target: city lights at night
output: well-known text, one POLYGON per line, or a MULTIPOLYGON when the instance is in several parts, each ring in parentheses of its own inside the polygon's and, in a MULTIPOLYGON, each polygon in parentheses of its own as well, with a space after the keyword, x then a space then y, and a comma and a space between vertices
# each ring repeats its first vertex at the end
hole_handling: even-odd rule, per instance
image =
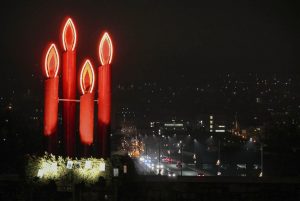
POLYGON ((256 1, 149 1, 145 0, 121 1, 44 1, 30 0, 22 2, 7 2, 0 7, 1 22, 0 43, 1 52, 0 135, 1 162, 0 171, 0 200, 48 201, 139 200, 209 201, 214 200, 300 200, 300 81, 299 38, 300 6, 298 2, 276 0, 256 1))

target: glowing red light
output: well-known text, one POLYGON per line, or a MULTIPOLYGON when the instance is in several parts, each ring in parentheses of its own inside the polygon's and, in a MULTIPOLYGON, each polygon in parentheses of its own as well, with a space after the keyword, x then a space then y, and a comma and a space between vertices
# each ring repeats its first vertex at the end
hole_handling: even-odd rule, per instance
POLYGON ((57 76, 59 68, 59 57, 57 49, 55 45, 56 44, 51 44, 46 54, 45 59, 45 69, 46 75, 48 78, 52 78, 57 76))
POLYGON ((113 55, 113 47, 112 42, 110 38, 108 33, 106 32, 105 32, 101 39, 99 46, 99 54, 100 60, 102 65, 109 64, 111 63, 113 55))
POLYGON ((77 36, 75 27, 73 22, 71 18, 69 18, 66 22, 63 29, 62 36, 63 46, 65 51, 68 50, 72 50, 72 52, 75 48, 77 40, 77 36))
POLYGON ((86 60, 82 68, 80 75, 80 85, 82 94, 91 93, 92 93, 94 87, 95 77, 94 71, 91 62, 88 60, 86 60))

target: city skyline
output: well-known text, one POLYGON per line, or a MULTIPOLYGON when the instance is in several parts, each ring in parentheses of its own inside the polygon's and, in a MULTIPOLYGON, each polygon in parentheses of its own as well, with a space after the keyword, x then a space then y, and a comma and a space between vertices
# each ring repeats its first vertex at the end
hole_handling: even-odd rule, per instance
POLYGON ((254 1, 249 0, 241 1, 157 1, 147 0, 113 1, 105 0, 93 1, 73 0, 47 1, 30 0, 5 2, 0 8, 0 50, 1 54, 0 83, 0 200, 79 200, 221 200, 295 200, 299 197, 300 171, 299 155, 300 147, 300 62, 298 58, 300 42, 300 2, 278 0, 254 1))

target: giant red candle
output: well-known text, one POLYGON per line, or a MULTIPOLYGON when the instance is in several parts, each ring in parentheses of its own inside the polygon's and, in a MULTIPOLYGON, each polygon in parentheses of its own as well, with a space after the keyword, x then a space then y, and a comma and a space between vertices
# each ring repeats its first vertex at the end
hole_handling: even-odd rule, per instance
POLYGON ((98 69, 98 132, 99 148, 100 156, 105 157, 105 158, 109 156, 109 137, 111 118, 111 66, 110 66, 112 59, 113 53, 113 49, 112 42, 108 34, 109 33, 104 33, 100 41, 99 48, 99 53, 100 61, 102 65, 98 69))
POLYGON ((58 117, 58 89, 59 79, 57 75, 58 74, 59 66, 59 57, 55 44, 51 44, 45 56, 45 60, 44 64, 45 72, 47 79, 45 82, 44 115, 44 134, 47 138, 48 144, 48 151, 52 153, 55 152, 56 136, 58 117))
POLYGON ((64 140, 66 151, 66 156, 74 156, 75 136, 75 117, 76 103, 72 100, 76 99, 76 48, 75 50, 77 39, 76 30, 73 22, 71 18, 68 18, 63 28, 62 35, 62 39, 64 51, 63 56, 63 69, 62 73, 63 85, 63 94, 62 96, 65 100, 63 104, 63 120, 64 136, 64 140))
POLYGON ((91 62, 88 60, 86 60, 81 70, 80 77, 80 87, 82 95, 81 94, 80 101, 80 125, 79 123, 80 139, 83 145, 90 145, 93 143, 94 123, 94 94, 93 92, 95 80, 95 76, 93 68, 91 62))

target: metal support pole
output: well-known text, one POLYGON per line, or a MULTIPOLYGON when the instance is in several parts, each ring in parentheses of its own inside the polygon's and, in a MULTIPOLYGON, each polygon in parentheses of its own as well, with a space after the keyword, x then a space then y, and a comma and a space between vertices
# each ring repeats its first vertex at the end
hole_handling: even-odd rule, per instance
POLYGON ((158 150, 159 158, 159 164, 158 162, 159 166, 159 175, 161 175, 161 166, 160 157, 161 153, 160 155, 161 150, 160 149, 161 149, 160 145, 160 141, 159 140, 159 152, 158 150))
POLYGON ((182 175, 183 170, 182 172, 183 166, 183 151, 182 147, 183 147, 181 142, 181 177, 182 175))
POLYGON ((261 143, 260 152, 261 150, 261 176, 263 176, 263 143, 261 143))
POLYGON ((218 166, 218 172, 220 172, 221 161, 220 160, 220 134, 219 136, 218 149, 218 159, 220 162, 220 164, 218 166))
MULTIPOLYGON (((78 99, 58 99, 60 103, 61 102, 80 102, 80 100, 78 99)), ((98 100, 94 100, 94 102, 98 102, 98 100)))
POLYGON ((220 141, 219 139, 218 146, 218 160, 220 160, 220 141))

